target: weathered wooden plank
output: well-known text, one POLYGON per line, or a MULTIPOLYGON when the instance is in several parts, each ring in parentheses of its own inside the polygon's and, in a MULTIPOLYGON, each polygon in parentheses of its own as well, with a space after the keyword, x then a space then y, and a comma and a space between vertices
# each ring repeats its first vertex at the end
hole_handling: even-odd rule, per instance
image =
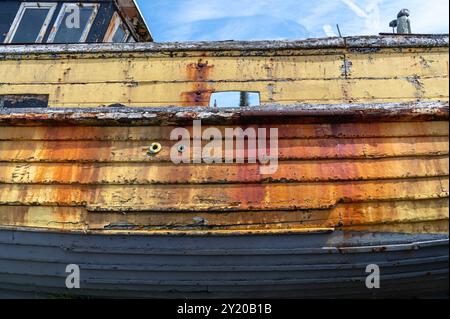
POLYGON ((260 92, 261 103, 293 101, 300 100, 305 102, 314 101, 332 102, 337 103, 345 100, 342 89, 343 82, 336 80, 325 81, 321 80, 305 80, 298 82, 280 82, 276 83, 272 81, 250 82, 239 81, 231 82, 217 82, 173 83, 169 84, 165 83, 138 82, 120 83, 76 84, 57 84, 15 85, 5 84, 0 87, 0 94, 20 94, 24 92, 28 94, 42 94, 44 90, 49 96, 49 106, 92 107, 103 105, 109 105, 118 103, 130 106, 168 106, 172 105, 191 106, 199 105, 209 106, 211 93, 215 91, 255 91, 260 92))
POLYGON ((179 213, 139 212, 118 213, 110 212, 88 212, 82 207, 21 206, 0 206, 0 224, 4 226, 23 227, 31 227, 68 230, 125 230, 180 229, 236 229, 287 229, 292 228, 331 227, 336 228, 398 223, 415 223, 428 221, 449 220, 448 210, 449 204, 448 199, 389 202, 349 203, 339 204, 328 210, 282 211, 249 211, 218 213, 208 212, 179 213))
POLYGON ((36 126, 69 126, 73 125, 88 126, 192 126, 194 120, 201 120, 202 125, 224 125, 238 127, 257 124, 262 126, 288 124, 300 124, 359 123, 363 124, 381 122, 425 122, 448 121, 449 115, 449 107, 448 100, 424 102, 419 101, 403 103, 370 103, 312 104, 299 103, 292 105, 271 104, 260 107, 220 108, 195 106, 197 107, 152 107, 132 108, 117 104, 113 107, 80 108, 10 109, 6 108, 0 109, 0 123, 4 125, 33 127, 36 126))
POLYGON ((50 107, 91 107, 120 103, 131 106, 167 106, 171 105, 190 106, 196 105, 207 106, 212 92, 236 90, 260 91, 262 103, 320 103, 413 101, 420 100, 428 101, 448 98, 448 48, 443 44, 448 43, 448 36, 434 38, 408 38, 390 37, 360 38, 332 39, 301 42, 217 43, 212 47, 212 43, 107 45, 101 48, 76 46, 8 47, 0 48, 3 57, 0 62, 1 94, 50 94, 50 107), (49 52, 59 52, 55 56, 49 52), (100 57, 103 63, 97 63, 100 57))
POLYGON ((424 222, 410 223, 398 223, 378 225, 351 226, 343 228, 344 230, 351 231, 356 231, 361 232, 368 231, 372 232, 389 233, 430 234, 430 233, 437 234, 449 234, 449 224, 448 219, 443 219, 445 220, 440 220, 424 222))
POLYGON ((172 105, 191 106, 208 106, 212 92, 225 91, 251 91, 260 92, 261 103, 279 103, 292 104, 300 102, 305 103, 328 103, 363 102, 367 103, 384 102, 402 102, 420 100, 428 101, 448 98, 448 77, 423 78, 412 76, 408 78, 396 79, 322 80, 263 81, 249 82, 244 81, 224 82, 204 82, 160 83, 130 81, 126 83, 70 84, 43 84, 17 85, 5 84, 0 86, 0 94, 49 94, 49 107, 95 107, 101 105, 110 105, 119 103, 130 106, 168 106, 172 105))
POLYGON ((449 58, 448 53, 444 51, 440 52, 432 51, 433 52, 411 53, 406 52, 396 53, 389 52, 364 54, 352 53, 345 54, 348 61, 347 75, 352 78, 387 78, 406 77, 416 75, 419 77, 432 77, 439 76, 448 77, 448 68, 449 58))
POLYGON ((448 52, 396 53, 391 52, 365 55, 351 53, 345 55, 348 67, 347 72, 343 72, 344 54, 328 55, 261 57, 215 57, 197 58, 187 57, 159 58, 141 57, 129 58, 125 57, 104 59, 102 63, 97 63, 95 59, 43 60, 36 64, 36 60, 4 61, 0 64, 0 77, 3 83, 14 84, 67 83, 76 84, 136 81, 137 82, 167 82, 204 80, 213 81, 251 81, 292 79, 333 79, 343 77, 347 75, 353 78, 394 78, 411 76, 413 74, 419 77, 441 76, 448 77, 448 52), (20 72, 20 77, 14 76, 20 72))
MULTIPOLYGON (((161 141, 162 151, 156 155, 147 155, 151 143, 144 141, 0 141, 0 161, 5 162, 72 162, 76 161, 91 162, 153 162, 170 161, 170 149, 178 142, 172 141, 161 141)), ((373 158, 438 155, 447 155, 449 147, 448 137, 409 137, 407 138, 375 138, 341 139, 308 139, 292 140, 288 139, 279 141, 278 156, 280 160, 291 159, 316 159, 339 158, 373 158)), ((244 150, 244 158, 248 158, 248 150, 247 145, 244 150)), ((204 146, 209 142, 203 142, 204 146)), ((189 148, 186 152, 192 151, 189 148)))
POLYGON ((87 229, 87 212, 85 208, 79 207, 63 207, 29 206, 0 206, 0 225, 4 227, 6 226, 23 227, 40 228, 57 229, 61 231, 76 230, 83 230, 87 229))
POLYGON ((387 201, 444 198, 449 196, 448 177, 431 178, 330 183, 268 184, 195 185, 182 185, 134 186, 126 185, 108 186, 32 185, 0 184, 0 205, 42 205, 75 206, 86 205, 90 210, 133 211, 197 211, 276 210, 318 209, 329 208, 341 202, 387 201))
POLYGON ((272 228, 311 227, 332 227, 336 228, 349 226, 400 223, 408 223, 449 219, 448 211, 449 203, 448 199, 440 199, 438 200, 357 203, 351 203, 339 204, 328 210, 284 211, 258 211, 215 213, 205 212, 166 214, 147 212, 130 212, 126 214, 103 212, 90 212, 87 217, 90 229, 126 229, 164 228, 168 229, 179 228, 223 228, 227 229, 272 228))
MULTIPOLYGON (((309 124, 291 125, 287 124, 273 125, 248 125, 244 127, 256 129, 263 127, 268 129, 277 127, 279 138, 344 138, 367 137, 404 137, 449 136, 449 122, 440 121, 438 122, 416 122, 356 123, 309 124)), ((122 141, 131 140, 142 141, 163 140, 169 140, 171 132, 178 127, 174 126, 150 126, 140 127, 132 126, 128 127, 70 126, 16 127, 12 126, 0 126, 0 140, 45 140, 49 141, 78 140, 118 140, 122 141)), ((203 130, 213 127, 219 130, 224 135, 226 126, 218 126, 202 125, 203 130)), ((191 127, 185 127, 193 137, 193 135, 191 127)))
POLYGON ((412 35, 402 36, 389 34, 380 36, 361 36, 322 38, 297 40, 251 41, 210 41, 188 42, 172 42, 114 43, 92 44, 53 44, 4 46, 0 47, 0 53, 6 56, 22 57, 27 56, 41 56, 54 58, 77 55, 115 55, 120 54, 125 55, 130 53, 149 54, 157 53, 169 56, 176 53, 187 54, 191 52, 200 54, 208 53, 212 55, 220 56, 228 51, 239 55, 251 52, 257 55, 273 55, 274 51, 294 52, 299 51, 309 52, 315 50, 333 50, 352 49, 357 50, 363 48, 374 51, 387 48, 399 51, 403 49, 410 50, 418 49, 423 50, 448 48, 449 38, 448 34, 422 35, 412 35))
POLYGON ((0 162, 0 183, 35 184, 121 184, 126 185, 149 184, 191 184, 216 183, 220 184, 233 183, 284 182, 306 182, 329 181, 360 180, 393 179, 422 177, 445 176, 449 174, 449 158, 445 157, 429 157, 353 160, 301 161, 292 161, 280 162, 275 173, 268 175, 261 175, 259 164, 247 164, 177 165, 169 163, 158 163, 150 165, 145 163, 84 164, 72 163, 16 163, 0 162))
POLYGON ((343 63, 343 55, 314 55, 308 56, 254 57, 218 57, 196 58, 113 58, 105 59, 100 63, 94 59, 44 60, 38 63, 34 60, 4 61, 0 64, 0 77, 3 83, 16 84, 65 83, 75 84, 136 81, 137 82, 164 82, 171 83, 179 81, 254 81, 278 79, 315 79, 338 78, 343 77, 341 67, 343 63), (17 73, 21 73, 21 77, 13 76, 17 73))

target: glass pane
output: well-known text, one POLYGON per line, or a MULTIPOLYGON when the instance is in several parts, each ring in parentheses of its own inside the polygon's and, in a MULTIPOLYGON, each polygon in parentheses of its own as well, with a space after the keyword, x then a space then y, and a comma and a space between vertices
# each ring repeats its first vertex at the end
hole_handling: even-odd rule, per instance
POLYGON ((210 107, 214 107, 225 108, 230 107, 230 108, 250 106, 249 107, 260 106, 260 96, 259 92, 234 91, 230 91, 228 92, 216 92, 212 94, 210 101, 210 107))
POLYGON ((92 14, 93 14, 94 8, 92 7, 80 7, 76 5, 71 6, 67 6, 62 20, 53 42, 56 43, 76 43, 80 42, 83 33, 92 14))
POLYGON ((14 36, 12 43, 35 43, 39 35, 39 33, 44 23, 49 12, 49 9, 35 8, 26 8, 25 11, 14 36))
POLYGON ((114 35, 112 39, 112 42, 115 43, 119 43, 123 42, 124 38, 126 34, 124 27, 121 25, 120 25, 114 35))

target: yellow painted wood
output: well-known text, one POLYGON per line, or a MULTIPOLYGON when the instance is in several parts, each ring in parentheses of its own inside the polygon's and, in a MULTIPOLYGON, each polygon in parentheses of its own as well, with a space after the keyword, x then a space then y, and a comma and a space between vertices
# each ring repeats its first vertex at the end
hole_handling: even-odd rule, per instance
POLYGON ((120 103, 129 106, 208 105, 211 92, 237 90, 260 91, 262 103, 341 103, 356 102, 365 103, 384 102, 431 101, 448 99, 448 50, 438 48, 425 50, 381 50, 375 53, 358 53, 339 50, 322 55, 320 50, 308 53, 296 51, 286 52, 284 56, 273 56, 262 54, 258 56, 234 56, 230 53, 226 56, 205 52, 203 57, 169 57, 135 54, 131 56, 122 55, 114 56, 91 55, 87 57, 80 55, 52 60, 43 60, 32 57, 0 61, 0 94, 49 94, 49 106, 76 107, 90 107, 120 103), (201 92, 200 100, 192 99, 193 92, 201 92))
MULTIPOLYGON (((0 127, 0 227, 33 227, 72 231, 104 231, 112 223, 128 222, 138 226, 150 226, 148 231, 138 229, 134 232, 184 232, 170 227, 187 227, 204 218, 214 227, 208 231, 193 227, 199 233, 245 231, 267 232, 327 230, 335 229, 390 232, 448 232, 448 122, 416 122, 412 123, 357 123, 280 126, 280 170, 269 180, 257 174, 257 165, 171 165, 168 152, 174 143, 167 140, 172 127, 0 127), (147 156, 148 146, 155 141, 161 142, 163 149, 156 157, 147 156)), ((216 52, 153 52, 110 54, 78 54, 55 57, 36 55, 0 60, 0 94, 49 94, 51 107, 89 107, 121 103, 129 106, 208 105, 212 91, 242 90, 260 91, 262 103, 365 103, 448 100, 448 48, 409 48, 405 49, 384 49, 369 53, 358 53, 347 50, 282 50, 274 52, 216 52), (200 102, 192 101, 192 93, 199 91, 200 102)))
MULTIPOLYGON (((421 79, 422 85, 417 85, 414 79, 399 79, 335 80, 303 80, 284 82, 267 81, 249 82, 230 82, 208 83, 206 89, 212 92, 231 91, 256 91, 260 92, 261 103, 267 103, 276 102, 289 104, 301 102, 308 103, 330 103, 334 104, 350 102, 372 103, 381 102, 403 102, 420 100, 425 101, 430 101, 448 98, 448 78, 421 79)), ((14 85, 6 84, 0 86, 0 94, 46 94, 50 96, 49 105, 55 107, 92 107, 104 105, 121 104, 129 106, 166 106, 177 105, 192 106, 198 104, 209 105, 209 98, 206 94, 201 102, 188 101, 182 97, 183 93, 203 90, 202 85, 194 85, 188 82, 178 83, 142 83, 59 84, 45 85, 40 84, 30 85, 14 85)))
POLYGON ((15 227, 25 227, 38 228, 55 229, 61 231, 80 231, 88 228, 87 219, 87 213, 85 208, 77 207, 62 207, 28 206, 0 206, 0 227, 6 227, 10 226, 15 227))
POLYGON ((348 74, 353 78, 389 78, 406 77, 415 75, 421 77, 448 77, 448 52, 433 52, 416 53, 397 53, 357 54, 353 53, 337 55, 285 56, 275 57, 241 57, 177 58, 114 58, 104 59, 101 64, 95 59, 80 59, 46 60, 26 59, 18 61, 8 60, 0 62, 0 75, 3 83, 19 84, 64 83, 97 83, 135 81, 139 82, 160 81, 168 82, 181 81, 193 81, 188 75, 189 67, 201 63, 207 64, 210 68, 209 81, 237 81, 287 79, 325 79, 340 78, 345 76, 342 71, 344 56, 352 63, 348 74))
POLYGON ((414 75, 422 77, 448 77, 449 73, 448 67, 449 59, 448 52, 439 52, 433 51, 424 53, 408 53, 404 52, 401 54, 389 53, 391 54, 358 54, 352 53, 346 54, 346 57, 351 63, 349 75, 352 78, 389 78, 406 77, 414 75))
POLYGON ((4 83, 24 84, 57 83, 96 83, 133 81, 142 82, 160 81, 158 82, 193 81, 192 77, 189 76, 199 63, 207 64, 208 70, 208 80, 215 81, 242 81, 253 80, 339 78, 343 76, 340 68, 343 63, 344 56, 285 56, 273 58, 269 57, 225 57, 203 58, 118 58, 104 59, 101 64, 97 59, 53 60, 38 61, 34 60, 6 61, 0 63, 0 76, 4 83), (20 78, 13 75, 18 73, 23 74, 20 78), (88 71, 90 76, 85 77, 88 71))

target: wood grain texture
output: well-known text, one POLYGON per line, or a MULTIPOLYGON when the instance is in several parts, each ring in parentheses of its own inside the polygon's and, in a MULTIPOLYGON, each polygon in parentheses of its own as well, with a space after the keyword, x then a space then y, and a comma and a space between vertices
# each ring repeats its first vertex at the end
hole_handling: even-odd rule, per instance
MULTIPOLYGON (((367 231, 446 232, 444 224, 448 219, 448 96, 448 36, 397 37, 388 36, 285 42, 245 42, 79 46, 39 46, 31 48, 11 47, 0 48, 4 58, 0 60, 0 94, 49 94, 50 109, 43 112, 0 112, 0 225, 76 230, 118 231, 121 226, 148 231, 166 227, 229 230, 251 229, 280 230, 287 228, 349 228, 367 231), (175 143, 168 138, 174 126, 189 126, 194 119, 206 120, 204 129, 214 126, 222 133, 227 124, 244 128, 275 127, 279 129, 278 169, 272 176, 261 175, 259 164, 172 164, 169 153, 175 143), (231 90, 260 91, 263 107, 227 111, 207 109, 212 92, 231 90), (155 155, 148 155, 149 146, 155 142, 161 143, 162 151, 155 155), (89 109, 109 105, 124 104, 114 112, 109 108, 89 109), (124 106, 143 107, 134 113, 124 106), (181 108, 169 110, 171 104, 181 108)), ((236 147, 234 152, 242 151, 247 161, 255 147, 236 147)))
MULTIPOLYGON (((449 135, 449 124, 445 121, 428 122, 393 122, 345 123, 317 124, 272 124, 264 125, 266 129, 274 128, 278 129, 279 138, 284 139, 336 138, 387 137, 426 137, 441 136, 445 137, 449 135)), ((0 126, 0 141, 7 141, 79 141, 139 141, 168 140, 172 131, 179 126, 94 126, 35 126, 25 129, 19 126, 0 126)), ((224 135, 227 126, 219 125, 201 125, 205 129, 213 127, 217 129, 224 135)), ((244 128, 258 129, 262 125, 248 125, 244 128)), ((185 127, 192 136, 192 127, 185 127)))
MULTIPOLYGON (((147 155, 151 141, 0 141, 0 161, 23 162, 151 162, 169 162, 171 149, 178 143, 174 141, 161 141, 162 148, 161 152, 154 156, 147 155)), ((305 139, 279 140, 279 160, 296 159, 326 159, 349 158, 353 159, 443 155, 447 155, 449 150, 448 137, 416 137, 333 139, 305 139)), ((246 147, 237 149, 237 143, 234 156, 236 156, 236 150, 242 151, 246 160, 250 151, 257 151, 256 149, 246 147)), ((192 148, 187 147, 186 152, 192 152, 192 148)), ((201 145, 205 146, 208 142, 203 141, 201 145)))
POLYGON ((284 210, 329 208, 340 202, 361 202, 383 200, 406 200, 438 198, 448 197, 448 177, 432 178, 348 182, 286 184, 282 183, 264 184, 200 185, 162 185, 154 186, 144 185, 92 186, 50 185, 32 185, 0 184, 0 205, 46 205, 81 206, 86 205, 93 210, 131 211, 142 210, 169 211, 209 211, 254 210, 284 210))
POLYGON ((444 198, 437 200, 403 201, 355 203, 341 203, 329 209, 315 210, 273 211, 242 211, 217 213, 213 212, 190 212, 170 213, 146 211, 128 212, 88 212, 85 207, 56 206, 0 206, 0 222, 2 226, 18 227, 59 228, 63 230, 118 230, 140 231, 151 230, 199 230, 203 229, 214 230, 239 229, 244 230, 249 229, 276 229, 325 228, 345 229, 355 227, 364 227, 368 229, 380 225, 393 227, 397 226, 397 230, 411 228, 410 224, 427 223, 432 226, 433 221, 448 221, 449 198, 444 198), (420 216, 415 213, 416 209, 422 210, 420 216))
POLYGON ((93 52, 87 56, 76 52, 68 58, 60 54, 56 60, 47 59, 34 55, 8 58, 0 61, 1 94, 49 94, 49 106, 54 107, 95 107, 120 103, 131 107, 184 106, 209 106, 212 92, 246 90, 260 93, 261 104, 278 103, 284 104, 307 103, 354 103, 436 101, 448 99, 448 48, 437 46, 430 48, 412 47, 408 50, 376 49, 369 53, 357 52, 351 48, 306 50, 299 49, 290 51, 280 50, 271 55, 262 51, 250 55, 237 51, 233 52, 208 49, 193 56, 174 50, 170 55, 130 54, 107 55, 93 52))
POLYGON ((278 182, 290 183, 301 182, 371 180, 449 176, 449 161, 447 156, 377 159, 347 159, 312 161, 284 161, 279 163, 277 171, 269 176, 262 175, 260 171, 260 164, 195 164, 175 165, 171 163, 114 163, 98 164, 88 163, 84 164, 72 163, 0 163, 0 183, 15 184, 104 184, 127 185, 164 184, 216 184, 278 182))
MULTIPOLYGON (((176 231, 247 231, 251 230, 280 231, 284 229, 345 229, 408 232, 445 232, 442 221, 448 221, 448 121, 410 122, 309 124, 267 125, 280 129, 278 170, 271 175, 261 175, 259 164, 173 164, 169 157, 170 149, 175 142, 168 139, 173 126, 0 126, 0 225, 11 227, 30 227, 56 229, 67 231, 131 231, 148 232, 165 230, 176 231), (147 155, 149 145, 157 140, 164 147, 157 156, 147 155)), ((248 154, 249 146, 244 143, 244 155, 248 154)), ((217 127, 222 133, 227 126, 217 127)), ((251 124, 243 128, 262 126, 251 124)))

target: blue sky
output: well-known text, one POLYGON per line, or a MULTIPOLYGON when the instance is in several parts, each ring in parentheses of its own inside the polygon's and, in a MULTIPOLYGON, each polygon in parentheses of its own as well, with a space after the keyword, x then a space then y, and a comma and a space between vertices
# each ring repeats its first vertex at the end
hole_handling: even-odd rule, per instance
POLYGON ((137 0, 156 41, 240 40, 285 39, 299 39, 311 37, 335 36, 337 32, 335 25, 339 24, 343 36, 352 35, 378 34, 380 32, 390 32, 389 22, 395 18, 399 10, 403 8, 410 8, 413 32, 418 33, 448 33, 449 25, 449 0, 285 0, 137 0))

